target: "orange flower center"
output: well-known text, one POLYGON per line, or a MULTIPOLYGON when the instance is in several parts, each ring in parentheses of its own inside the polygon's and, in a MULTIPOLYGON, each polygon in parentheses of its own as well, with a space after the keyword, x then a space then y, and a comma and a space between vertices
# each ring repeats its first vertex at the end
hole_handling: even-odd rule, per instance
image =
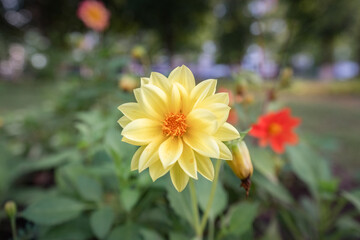
POLYGON ((188 126, 186 123, 186 117, 184 114, 180 113, 175 113, 177 114, 171 113, 166 116, 164 121, 163 122, 162 130, 164 135, 169 136, 177 136, 177 137, 181 136, 185 133, 188 126))
POLYGON ((276 123, 271 123, 269 127, 268 131, 271 136, 278 135, 282 130, 282 126, 280 124, 276 123))

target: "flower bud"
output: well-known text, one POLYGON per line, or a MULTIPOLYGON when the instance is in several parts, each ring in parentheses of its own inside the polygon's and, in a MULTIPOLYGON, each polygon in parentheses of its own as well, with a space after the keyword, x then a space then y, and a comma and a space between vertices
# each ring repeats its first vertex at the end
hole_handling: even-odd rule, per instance
POLYGON ((6 213, 9 217, 10 218, 14 218, 17 212, 17 207, 15 203, 16 202, 10 201, 9 201, 5 203, 4 208, 4 209, 6 213))
POLYGON ((280 87, 282 88, 286 88, 290 86, 292 77, 293 77, 293 72, 292 68, 288 67, 287 67, 283 69, 281 73, 279 78, 280 80, 280 87))
POLYGON ((127 74, 123 74, 125 75, 122 75, 118 82, 118 87, 124 91, 126 91, 130 92, 134 89, 138 87, 138 81, 132 76, 127 74))
POLYGON ((131 51, 131 54, 133 58, 137 59, 141 59, 145 56, 146 52, 146 50, 143 46, 139 45, 135 46, 131 51))
POLYGON ((227 161, 232 170, 235 174, 242 182, 241 186, 246 190, 247 197, 250 189, 251 183, 250 179, 253 173, 253 167, 250 156, 249 151, 244 141, 240 141, 233 145, 231 151, 232 149, 233 160, 231 161, 227 161))

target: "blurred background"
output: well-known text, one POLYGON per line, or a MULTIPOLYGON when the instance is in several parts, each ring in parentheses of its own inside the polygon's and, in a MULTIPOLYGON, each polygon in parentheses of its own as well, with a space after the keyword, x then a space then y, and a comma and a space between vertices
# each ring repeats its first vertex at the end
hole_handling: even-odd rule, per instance
MULTIPOLYGON (((166 187, 166 181, 159 180, 154 185, 147 174, 130 173, 130 161, 135 148, 121 142, 121 128, 116 122, 121 115, 115 108, 123 102, 133 101, 132 90, 140 85, 140 77, 148 77, 153 70, 167 76, 174 67, 184 64, 192 70, 197 81, 211 78, 218 79, 218 88, 236 95, 235 116, 230 120, 241 131, 248 129, 264 111, 276 110, 286 106, 292 108, 292 115, 303 119, 298 132, 301 139, 299 145, 283 155, 276 155, 269 149, 259 149, 252 137, 246 137, 255 167, 254 184, 249 201, 245 202, 244 191, 239 188, 240 183, 225 166, 219 195, 222 206, 209 222, 208 236, 212 225, 220 233, 219 239, 233 239, 237 237, 272 239, 358 239, 360 235, 359 211, 360 207, 360 126, 360 2, 356 0, 339 1, 335 0, 157 0, 105 0, 88 13, 81 13, 81 1, 65 0, 52 1, 40 0, 0 0, 0 204, 12 199, 18 204, 17 231, 18 239, 111 239, 131 233, 127 239, 188 239, 183 233, 188 223, 175 219, 183 212, 170 209, 177 205, 174 193, 166 187), (233 220, 250 222, 240 231, 232 226, 232 212, 250 210, 246 218, 233 220), (61 205, 73 207, 61 214, 54 213, 51 209, 61 205), (96 228, 103 218, 112 219, 108 225, 96 228), (154 223, 159 222, 171 229, 155 229, 154 223), (54 196, 65 201, 56 202, 54 196)), ((0 216, 0 239, 12 239, 10 222, 6 217, 6 210, 1 210, 0 216)))

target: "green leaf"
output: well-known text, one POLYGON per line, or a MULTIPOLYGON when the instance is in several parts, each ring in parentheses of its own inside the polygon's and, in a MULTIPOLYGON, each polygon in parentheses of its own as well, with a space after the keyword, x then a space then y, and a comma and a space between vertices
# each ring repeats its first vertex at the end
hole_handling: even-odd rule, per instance
POLYGON ((102 239, 107 235, 114 221, 115 217, 113 209, 109 207, 105 207, 103 208, 98 210, 92 213, 90 218, 90 222, 92 230, 97 238, 102 239))
POLYGON ((264 190, 270 194, 273 198, 277 199, 286 204, 292 204, 294 200, 286 188, 278 182, 274 182, 270 181, 267 179, 262 175, 258 173, 254 172, 254 176, 253 174, 252 180, 257 188, 264 190))
MULTIPOLYGON (((214 218, 223 211, 224 211, 227 205, 228 198, 227 194, 222 185, 220 181, 219 180, 216 187, 215 194, 212 206, 209 215, 209 217, 214 218)), ((211 189, 213 182, 209 181, 202 177, 198 177, 200 178, 195 182, 196 186, 196 190, 199 204, 203 212, 206 208, 208 202, 211 189)))
POLYGON ((226 229, 226 233, 234 234, 235 235, 239 236, 252 229, 252 225, 254 220, 257 215, 259 203, 249 202, 242 202, 232 207, 231 207, 228 213, 224 219, 222 224, 227 227, 226 229))
POLYGON ((276 170, 275 162, 271 154, 267 151, 268 150, 251 147, 251 145, 249 145, 249 149, 251 154, 251 158, 254 165, 254 169, 259 172, 272 182, 277 181, 276 170))
POLYGON ((85 217, 81 217, 74 220, 52 227, 42 235, 39 238, 39 240, 83 240, 90 239, 92 236, 90 228, 88 219, 85 217))
POLYGON ((155 231, 150 229, 143 228, 141 229, 140 230, 142 237, 143 235, 143 240, 163 240, 164 238, 159 234, 155 231))
POLYGON ((141 240, 142 238, 140 234, 139 229, 138 227, 132 224, 128 224, 126 225, 120 226, 116 228, 112 231, 107 239, 108 240, 117 240, 121 239, 128 240, 141 240))
POLYGON ((169 200, 171 208, 174 210, 177 215, 183 218, 189 222, 192 226, 193 219, 192 208, 190 195, 189 188, 185 188, 182 192, 177 192, 173 186, 169 184, 167 188, 167 196, 169 200))
POLYGON ((121 201, 123 205, 123 206, 127 212, 131 211, 131 210, 133 207, 137 202, 140 196, 140 191, 137 189, 131 189, 127 188, 127 189, 122 190, 120 196, 121 201))
POLYGON ((82 198, 86 200, 91 201, 99 202, 101 201, 103 192, 100 183, 94 179, 87 176, 81 175, 76 178, 76 179, 75 183, 78 191, 82 198))
POLYGON ((85 209, 85 206, 81 203, 77 201, 67 198, 63 197, 55 197, 51 197, 45 198, 31 205, 27 208, 25 210, 22 214, 23 217, 38 224, 43 225, 54 225, 62 223, 75 218, 85 209))
POLYGON ((191 239, 187 236, 182 234, 183 233, 171 232, 170 235, 170 240, 188 240, 191 239))
POLYGON ((360 189, 356 190, 352 192, 344 192, 343 195, 346 199, 354 205, 359 212, 360 212, 360 189))

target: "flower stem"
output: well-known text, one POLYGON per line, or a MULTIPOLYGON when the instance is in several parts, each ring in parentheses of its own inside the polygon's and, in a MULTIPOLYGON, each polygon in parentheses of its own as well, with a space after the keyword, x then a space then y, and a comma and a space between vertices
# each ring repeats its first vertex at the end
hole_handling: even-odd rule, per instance
POLYGON ((214 199, 215 193, 216 188, 218 180, 220 169, 222 162, 222 160, 218 159, 216 163, 215 170, 215 174, 211 189, 211 190, 208 202, 200 225, 200 229, 201 233, 204 231, 208 218, 212 205, 214 199))
POLYGON ((17 240, 16 227, 16 221, 15 217, 12 217, 10 220, 12 233, 13 239, 13 240, 17 240))
POLYGON ((193 222, 196 233, 200 240, 202 237, 202 231, 200 231, 200 224, 198 206, 196 194, 196 191, 194 183, 192 179, 190 178, 189 184, 190 188, 191 202, 192 202, 193 218, 194 222, 193 222))

